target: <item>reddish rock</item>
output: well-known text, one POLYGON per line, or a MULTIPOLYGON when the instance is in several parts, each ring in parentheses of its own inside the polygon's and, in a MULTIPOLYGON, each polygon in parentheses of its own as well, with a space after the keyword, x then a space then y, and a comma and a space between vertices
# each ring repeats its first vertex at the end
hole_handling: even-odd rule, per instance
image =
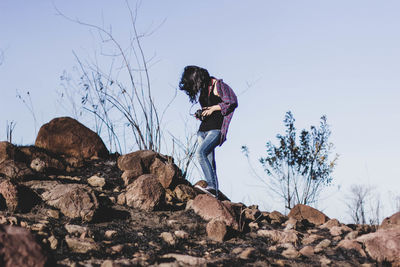
POLYGON ((166 189, 170 187, 171 185, 175 184, 177 177, 177 169, 174 164, 163 161, 156 157, 150 167, 150 173, 155 175, 159 180, 162 186, 166 189))
POLYGON ((277 211, 274 211, 270 213, 269 212, 268 216, 272 224, 276 223, 279 224, 283 223, 284 222, 288 219, 287 216, 286 216, 281 213, 277 211))
POLYGON ((66 155, 82 159, 105 158, 108 154, 108 150, 99 136, 94 132, 76 120, 69 117, 63 117, 59 118, 56 118, 41 127, 35 142, 35 146, 42 148, 57 154, 66 155))
POLYGON ((196 182, 194 186, 198 185, 199 186, 205 188, 206 188, 208 184, 205 180, 201 180, 197 182, 196 182))
POLYGON ((206 229, 207 235, 210 239, 215 241, 220 242, 224 241, 225 238, 227 233, 227 228, 225 223, 224 222, 217 219, 213 219, 207 224, 206 229))
POLYGON ((0 164, 0 174, 2 174, 11 179, 17 179, 21 180, 25 178, 26 177, 33 175, 33 173, 31 169, 27 167, 27 165, 23 162, 19 162, 12 160, 6 160, 1 163, 0 164))
POLYGON ((305 219, 312 223, 316 225, 320 225, 323 224, 329 220, 329 219, 325 214, 321 212, 316 209, 306 205, 299 204, 294 207, 293 207, 287 217, 291 217, 297 219, 295 220, 300 220, 305 219))
POLYGON ((196 193, 192 187, 184 184, 178 184, 174 190, 174 194, 175 196, 179 201, 186 202, 191 199, 193 199, 195 198, 197 194, 196 193))
POLYGON ((146 174, 141 176, 128 186, 125 195, 127 205, 133 207, 137 208, 142 210, 151 211, 161 206, 165 198, 165 190, 160 183, 156 176, 150 174, 146 174))
POLYGON ((224 222, 226 225, 231 227, 236 230, 239 230, 239 225, 235 217, 235 213, 233 210, 217 199, 211 196, 204 194, 200 194, 192 201, 191 207, 194 211, 197 214, 207 221, 209 221, 213 219, 217 219, 224 222))
POLYGON ((248 207, 243 210, 244 216, 247 220, 254 221, 260 218, 261 214, 261 212, 259 210, 257 205, 253 205, 248 207))
POLYGON ((91 221, 93 217, 99 206, 97 199, 93 191, 89 186, 78 184, 59 184, 48 191, 43 193, 42 197, 48 204, 57 208, 66 216, 72 218, 81 218, 85 221, 91 221))
POLYGON ((149 170, 152 163, 158 154, 155 152, 151 150, 140 150, 127 154, 123 155, 118 158, 118 166, 122 171, 131 170, 139 170, 137 171, 143 170, 142 174, 144 173, 148 173, 149 170))
POLYGON ((366 251, 370 257, 379 262, 385 261, 390 262, 394 264, 400 264, 400 227, 398 228, 384 229, 380 229, 376 232, 359 236, 356 241, 363 243, 366 251))
POLYGON ((380 226, 380 229, 400 228, 400 212, 397 212, 391 216, 384 219, 380 226))
POLYGON ((302 255, 309 258, 313 257, 315 254, 314 255, 314 250, 312 246, 306 246, 304 247, 298 252, 302 255))
POLYGON ((319 226, 319 228, 324 229, 332 229, 330 228, 337 226, 335 227, 339 227, 340 226, 340 222, 336 219, 331 219, 329 220, 325 223, 319 226))
POLYGON ((138 169, 130 170, 125 170, 122 175, 121 178, 123 179, 125 186, 129 185, 131 183, 140 176, 143 175, 143 171, 141 165, 138 169))
POLYGON ((1 266, 9 267, 22 266, 30 266, 34 267, 45 266, 47 262, 47 258, 43 252, 41 247, 35 240, 35 239, 29 231, 25 229, 20 227, 0 225, 0 250, 1 266))

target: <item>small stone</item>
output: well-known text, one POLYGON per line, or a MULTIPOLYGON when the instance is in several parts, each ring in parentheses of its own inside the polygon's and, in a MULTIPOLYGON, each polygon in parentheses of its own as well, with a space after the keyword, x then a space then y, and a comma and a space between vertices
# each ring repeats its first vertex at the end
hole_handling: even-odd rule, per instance
POLYGON ((115 193, 119 193, 120 191, 120 187, 118 186, 114 188, 113 191, 115 193))
POLYGON ((111 247, 111 250, 115 253, 119 253, 123 250, 124 246, 125 245, 119 244, 117 245, 115 245, 111 247))
POLYGON ((107 230, 105 233, 105 237, 108 239, 110 239, 114 237, 117 233, 117 231, 113 230, 107 230))
POLYGON ((250 222, 249 225, 250 229, 257 230, 259 229, 259 226, 257 222, 250 222))
POLYGON ((242 252, 243 250, 243 248, 239 247, 235 248, 232 250, 233 255, 234 254, 238 254, 242 252))
POLYGON ((282 252, 282 256, 283 256, 290 259, 298 258, 300 255, 300 254, 294 247, 286 249, 282 252))
POLYGON ((312 235, 306 236, 302 239, 302 244, 304 245, 308 245, 314 242, 319 239, 323 239, 321 238, 323 237, 315 234, 310 234, 312 235))
POLYGON ((36 171, 37 172, 43 172, 46 166, 46 163, 39 158, 34 158, 36 159, 33 159, 30 165, 30 168, 36 171))
POLYGON ((118 195, 117 199, 117 203, 120 205, 125 205, 126 203, 126 198, 124 193, 122 193, 118 195))
POLYGON ((20 224, 20 226, 26 228, 28 225, 28 223, 24 221, 21 221, 20 224))
POLYGON ((284 230, 288 230, 295 229, 295 228, 297 221, 295 218, 290 218, 282 225, 287 227, 284 228, 286 229, 284 230))
POLYGON ((87 238, 83 240, 78 238, 67 236, 65 238, 66 243, 71 250, 72 251, 78 253, 86 253, 91 250, 92 250, 96 251, 100 249, 93 239, 89 238, 87 238))
POLYGON ((255 253, 256 249, 252 248, 247 248, 239 254, 239 258, 245 260, 250 258, 255 253))
POLYGON ((357 238, 359 233, 358 231, 352 231, 346 235, 345 238, 346 239, 352 240, 353 239, 357 238))
POLYGON ((111 260, 105 260, 101 265, 100 267, 114 267, 113 261, 111 260))
POLYGON ((38 224, 34 224, 31 226, 31 230, 34 231, 43 231, 45 229, 46 225, 41 223, 36 223, 38 224))
POLYGON ((333 262, 325 256, 322 256, 320 259, 321 266, 327 266, 331 264, 333 262))
POLYGON ((314 250, 312 246, 306 246, 304 247, 298 252, 302 255, 309 258, 313 256, 314 254, 314 250))
POLYGON ((47 209, 47 214, 50 218, 59 219, 60 215, 59 211, 51 209, 49 209, 48 211, 47 209))
POLYGON ((98 187, 102 188, 105 184, 105 178, 99 177, 96 175, 95 175, 91 177, 87 180, 88 184, 94 187, 98 187))
POLYGON ((54 250, 57 249, 58 244, 58 240, 56 239, 54 235, 53 235, 48 238, 49 245, 50 243, 50 248, 54 250))
POLYGON ((82 234, 78 237, 83 240, 86 238, 87 234, 87 232, 85 232, 81 233, 82 234))
POLYGON ((184 255, 180 254, 171 253, 169 254, 163 255, 162 258, 174 258, 180 263, 184 266, 192 265, 193 266, 204 266, 206 263, 206 259, 200 257, 196 257, 188 255, 184 255))
POLYGON ((175 236, 179 238, 180 239, 187 239, 189 238, 189 234, 186 232, 182 230, 178 230, 174 232, 175 236))
POLYGON ((167 223, 168 226, 171 227, 172 227, 178 224, 179 222, 176 220, 168 220, 167 223))
POLYGON ((337 227, 340 226, 340 222, 336 219, 331 219, 329 220, 325 223, 319 226, 319 228, 324 229, 330 229, 335 226, 337 227))
POLYGON ((331 242, 330 240, 326 239, 323 240, 315 247, 314 252, 317 253, 321 252, 322 251, 326 248, 330 246, 331 242))
POLYGON ((81 179, 80 177, 76 177, 75 175, 75 177, 62 175, 57 176, 58 179, 62 179, 74 181, 80 181, 81 179))
POLYGON ((167 232, 164 232, 160 234, 160 237, 167 243, 172 246, 175 245, 176 242, 174 237, 171 233, 167 232))
POLYGON ((112 196, 108 198, 110 199, 109 200, 114 204, 116 203, 116 198, 112 196))
POLYGON ((330 228, 330 234, 333 236, 340 236, 342 233, 342 228, 338 226, 334 226, 330 228))
POLYGON ((87 233, 88 230, 87 227, 80 226, 78 225, 67 224, 66 223, 65 228, 69 234, 80 234, 87 233))
POLYGON ((7 218, 8 223, 11 225, 18 225, 18 219, 16 217, 12 216, 11 216, 7 218))

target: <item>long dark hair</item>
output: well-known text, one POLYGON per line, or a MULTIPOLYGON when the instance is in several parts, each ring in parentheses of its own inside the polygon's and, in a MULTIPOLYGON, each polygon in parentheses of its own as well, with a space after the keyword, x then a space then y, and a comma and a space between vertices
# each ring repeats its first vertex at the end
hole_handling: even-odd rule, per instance
POLYGON ((211 77, 206 69, 196 66, 185 66, 179 85, 180 90, 184 90, 189 97, 191 103, 197 103, 197 97, 200 93, 199 101, 202 106, 206 105, 207 101, 208 93, 208 88, 211 84, 211 77))

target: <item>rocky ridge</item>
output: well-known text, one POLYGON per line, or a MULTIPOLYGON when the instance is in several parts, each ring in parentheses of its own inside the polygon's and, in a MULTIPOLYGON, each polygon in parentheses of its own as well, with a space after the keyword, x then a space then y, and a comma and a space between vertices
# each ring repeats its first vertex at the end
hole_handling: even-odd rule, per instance
POLYGON ((34 146, 19 146, 0 141, 0 262, 6 266, 239 266, 400 266, 400 212, 384 220, 380 226, 343 224, 308 206, 298 205, 286 216, 276 211, 260 211, 257 206, 246 206, 241 203, 233 203, 226 198, 216 199, 196 191, 192 185, 183 179, 172 158, 152 151, 138 151, 123 155, 104 153, 104 144, 96 134, 75 120, 66 117, 55 119, 41 128, 34 146))

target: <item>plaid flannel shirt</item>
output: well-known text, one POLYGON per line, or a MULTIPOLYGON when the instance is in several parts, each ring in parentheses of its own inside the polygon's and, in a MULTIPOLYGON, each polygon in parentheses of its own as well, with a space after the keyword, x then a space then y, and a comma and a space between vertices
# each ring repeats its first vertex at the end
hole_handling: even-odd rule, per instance
POLYGON ((221 146, 226 140, 229 125, 233 116, 235 108, 239 107, 238 106, 238 103, 237 98, 233 90, 225 83, 224 83, 222 79, 221 79, 217 81, 217 91, 222 101, 219 105, 221 108, 221 113, 223 116, 223 123, 221 129, 221 137, 219 146, 221 146))

